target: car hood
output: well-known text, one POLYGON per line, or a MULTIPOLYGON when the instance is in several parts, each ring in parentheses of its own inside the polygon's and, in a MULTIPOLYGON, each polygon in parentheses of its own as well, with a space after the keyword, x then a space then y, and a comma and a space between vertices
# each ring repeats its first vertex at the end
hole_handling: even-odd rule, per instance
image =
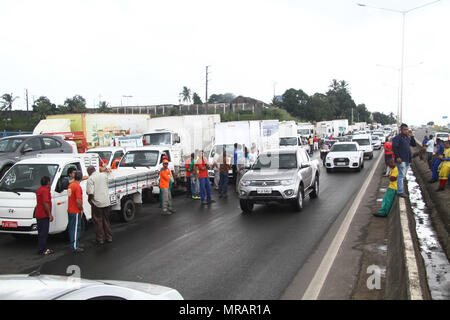
POLYGON ((295 176, 297 172, 296 168, 292 169, 267 169, 255 170, 251 170, 246 173, 245 174, 242 179, 247 180, 278 180, 291 179, 295 176))
POLYGON ((342 158, 359 157, 360 155, 360 151, 349 151, 347 152, 329 152, 327 156, 327 157, 334 158, 342 158))

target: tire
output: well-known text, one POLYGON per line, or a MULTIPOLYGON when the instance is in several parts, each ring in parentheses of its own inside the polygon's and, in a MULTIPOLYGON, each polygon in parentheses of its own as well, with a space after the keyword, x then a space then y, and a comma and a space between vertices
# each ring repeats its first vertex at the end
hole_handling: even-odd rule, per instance
POLYGON ((364 167, 364 159, 362 159, 361 168, 362 170, 364 167))
POLYGON ((124 223, 125 222, 129 222, 133 220, 135 216, 136 211, 136 207, 134 203, 131 199, 128 199, 123 202, 123 203, 121 211, 121 217, 124 223))
POLYGON ((252 212, 254 206, 253 202, 246 200, 242 200, 241 198, 240 202, 240 206, 243 213, 248 213, 252 212))
POLYGON ((304 189, 303 185, 300 185, 298 193, 296 198, 293 203, 293 207, 296 212, 298 212, 302 211, 303 207, 304 195, 304 189))
POLYGON ((319 178, 317 175, 315 178, 313 191, 309 194, 310 198, 310 199, 314 199, 318 197, 319 193, 319 178))

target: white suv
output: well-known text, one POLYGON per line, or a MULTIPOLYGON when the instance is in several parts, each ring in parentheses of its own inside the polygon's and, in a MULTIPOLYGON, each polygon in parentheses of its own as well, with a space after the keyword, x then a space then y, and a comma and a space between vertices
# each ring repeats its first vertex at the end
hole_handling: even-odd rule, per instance
POLYGON ((327 155, 325 161, 325 166, 328 172, 338 168, 344 168, 357 169, 359 172, 364 166, 364 154, 357 142, 338 142, 333 145, 330 151, 327 155))
POLYGON ((370 159, 374 158, 373 157, 373 149, 371 136, 372 135, 369 134, 355 135, 352 137, 352 141, 358 143, 359 145, 359 149, 361 149, 364 153, 365 158, 366 156, 370 159))

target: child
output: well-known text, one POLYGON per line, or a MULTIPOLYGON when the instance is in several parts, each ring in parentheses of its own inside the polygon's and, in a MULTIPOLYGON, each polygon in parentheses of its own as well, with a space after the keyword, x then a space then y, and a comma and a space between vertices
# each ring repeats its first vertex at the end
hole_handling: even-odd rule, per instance
POLYGON ((445 149, 444 150, 444 154, 439 156, 441 160, 441 162, 439 166, 439 187, 436 191, 443 191, 447 182, 449 174, 450 174, 450 141, 445 141, 444 145, 445 149))
POLYGON ((397 191, 397 185, 398 169, 393 158, 388 160, 388 165, 391 169, 389 177, 390 183, 388 188, 383 198, 382 206, 378 213, 374 213, 373 215, 379 217, 387 217, 388 214, 394 202, 397 191))

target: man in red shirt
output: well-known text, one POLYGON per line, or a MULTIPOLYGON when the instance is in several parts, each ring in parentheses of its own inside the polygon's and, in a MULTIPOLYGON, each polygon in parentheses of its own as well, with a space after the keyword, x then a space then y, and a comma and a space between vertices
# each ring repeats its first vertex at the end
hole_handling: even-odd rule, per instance
POLYGON ((196 164, 197 167, 199 171, 200 193, 202 205, 203 205, 215 202, 215 201, 211 199, 211 189, 208 174, 208 170, 209 164, 207 160, 204 155, 204 153, 202 150, 201 155, 196 164), (205 189, 206 191, 206 198, 205 195, 205 189), (205 197, 206 199, 208 201, 205 201, 205 197))
POLYGON ((36 194, 36 200, 35 217, 37 221, 38 235, 38 254, 43 255, 48 255, 53 253, 53 250, 47 248, 47 241, 49 229, 49 225, 54 219, 51 213, 52 207, 50 189, 50 179, 47 175, 41 178, 41 187, 37 189, 36 194))
POLYGON ((77 171, 75 174, 75 181, 69 185, 68 190, 68 204, 69 232, 70 244, 71 248, 74 253, 82 252, 85 250, 81 248, 80 249, 78 240, 81 229, 82 220, 83 212, 83 200, 82 189, 80 183, 83 177, 81 172, 77 171))
POLYGON ((190 175, 191 173, 189 169, 191 160, 191 157, 189 157, 185 160, 186 178, 186 196, 187 198, 191 198, 192 194, 191 187, 191 180, 190 175))

